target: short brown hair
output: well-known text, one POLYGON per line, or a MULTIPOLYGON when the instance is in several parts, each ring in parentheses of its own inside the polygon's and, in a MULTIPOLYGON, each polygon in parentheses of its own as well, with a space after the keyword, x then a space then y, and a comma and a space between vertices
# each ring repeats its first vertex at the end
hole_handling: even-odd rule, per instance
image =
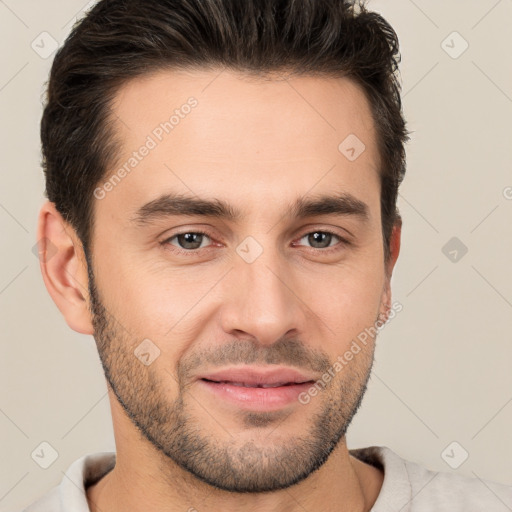
POLYGON ((348 76, 362 87, 370 103, 376 127, 381 164, 380 168, 382 229, 386 262, 389 256, 389 244, 393 225, 401 220, 396 204, 399 186, 405 174, 405 143, 409 139, 402 113, 399 85, 396 72, 400 61, 398 38, 391 26, 378 14, 367 10, 364 1, 324 0, 100 0, 74 28, 54 58, 49 78, 46 103, 41 121, 42 163, 46 180, 46 195, 66 221, 75 229, 87 254, 93 228, 93 190, 117 160, 121 142, 116 137, 110 107, 117 91, 126 81, 159 69, 200 68, 204 69, 225 68, 264 75, 276 71, 299 75, 348 76))

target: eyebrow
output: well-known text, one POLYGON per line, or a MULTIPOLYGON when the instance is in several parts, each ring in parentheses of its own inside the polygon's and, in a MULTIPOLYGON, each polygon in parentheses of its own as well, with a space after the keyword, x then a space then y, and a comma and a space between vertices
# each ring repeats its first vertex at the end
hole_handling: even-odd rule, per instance
MULTIPOLYGON (((129 221, 140 226, 171 216, 198 216, 222 219, 234 222, 240 221, 243 217, 243 212, 224 201, 217 199, 209 199, 174 193, 166 193, 140 207, 129 221)), ((320 195, 312 197, 301 197, 286 207, 286 216, 299 219, 316 216, 327 215, 336 215, 356 217, 365 222, 369 220, 369 208, 367 204, 349 193, 342 193, 333 195, 320 195)))

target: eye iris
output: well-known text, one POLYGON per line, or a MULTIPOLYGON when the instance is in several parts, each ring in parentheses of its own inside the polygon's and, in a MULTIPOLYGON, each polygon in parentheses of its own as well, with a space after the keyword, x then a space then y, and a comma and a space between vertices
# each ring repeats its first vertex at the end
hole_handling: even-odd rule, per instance
MULTIPOLYGON (((180 246, 185 249, 197 249, 201 246, 203 238, 205 235, 201 233, 197 233, 189 232, 176 235, 176 237, 180 246)), ((332 240, 332 234, 328 232, 313 232, 308 235, 308 242, 315 248, 325 248, 329 247, 332 240)))
POLYGON ((177 239, 181 247, 188 249, 198 249, 201 245, 203 235, 200 233, 185 233, 177 236, 177 239))
POLYGON ((315 233, 311 233, 308 237, 308 241, 313 247, 318 248, 322 248, 329 247, 332 237, 333 236, 329 233, 321 232, 313 232, 315 233), (322 247, 316 247, 315 244, 320 242, 321 246, 322 247), (327 242, 326 244, 324 243, 327 242))

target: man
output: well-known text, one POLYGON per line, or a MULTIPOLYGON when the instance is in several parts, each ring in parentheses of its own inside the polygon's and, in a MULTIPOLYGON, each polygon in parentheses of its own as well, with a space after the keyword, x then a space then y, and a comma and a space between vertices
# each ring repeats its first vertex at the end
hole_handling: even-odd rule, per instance
POLYGON ((399 59, 397 36, 383 18, 362 6, 336 0, 180 0, 103 0, 75 27, 53 62, 41 129, 48 201, 41 208, 38 227, 44 283, 69 326, 77 332, 94 335, 108 385, 117 453, 96 453, 76 460, 61 483, 26 511, 313 511, 499 511, 512 504, 512 488, 452 474, 431 472, 381 446, 348 451, 345 433, 363 398, 371 371, 377 331, 399 307, 391 299, 390 278, 400 250, 401 219, 396 207, 397 191, 405 172, 404 143, 408 140, 395 73, 399 59))

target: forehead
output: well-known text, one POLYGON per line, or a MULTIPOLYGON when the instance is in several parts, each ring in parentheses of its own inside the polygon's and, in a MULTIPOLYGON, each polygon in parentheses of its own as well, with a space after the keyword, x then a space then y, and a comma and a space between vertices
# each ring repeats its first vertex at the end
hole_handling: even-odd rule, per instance
POLYGON ((349 79, 305 76, 281 79, 277 76, 271 79, 256 78, 224 70, 160 71, 128 81, 117 93, 112 109, 117 134, 122 142, 122 149, 117 162, 108 172, 106 180, 124 166, 123 178, 98 206, 134 211, 142 204, 168 191, 223 198, 237 202, 241 209, 256 201, 267 206, 269 211, 290 202, 309 191, 317 193, 350 191, 369 202, 377 200, 380 192, 378 173, 379 158, 374 124, 369 104, 361 88, 349 79))

